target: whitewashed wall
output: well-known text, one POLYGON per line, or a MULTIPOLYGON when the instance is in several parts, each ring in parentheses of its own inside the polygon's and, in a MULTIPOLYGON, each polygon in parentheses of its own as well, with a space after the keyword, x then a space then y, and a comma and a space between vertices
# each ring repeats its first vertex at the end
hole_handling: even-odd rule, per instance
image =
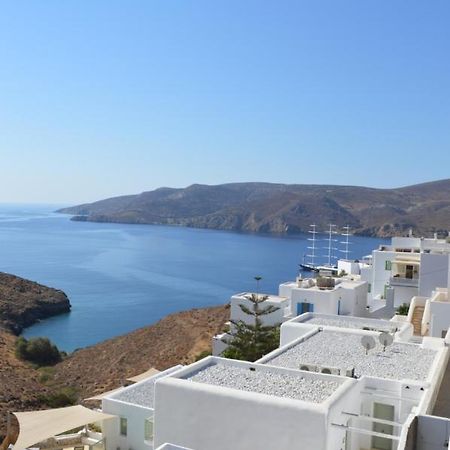
POLYGON ((395 258, 395 252, 391 251, 381 251, 377 250, 372 252, 373 258, 372 270, 371 293, 372 297, 381 296, 384 294, 384 286, 389 283, 391 275, 391 271, 385 268, 386 261, 390 261, 392 262, 395 258))
POLYGON ((301 443, 302 447, 318 450, 326 450, 326 410, 320 405, 224 388, 168 377, 156 382, 155 435, 155 445, 161 445, 164 441, 200 450, 291 450, 301 443))
POLYGON ((448 284, 449 264, 449 255, 445 254, 431 254, 423 253, 421 256, 421 262, 419 276, 419 295, 429 297, 436 288, 439 287, 445 288, 448 284))
POLYGON ((120 423, 119 418, 109 420, 104 422, 103 433, 106 439, 106 450, 127 450, 131 449, 136 450, 151 450, 154 446, 144 440, 144 427, 145 419, 153 415, 153 409, 129 404, 112 399, 104 398, 102 401, 102 411, 105 413, 116 415, 127 419, 127 436, 120 436, 120 423))
POLYGON ((431 313, 430 334, 431 336, 440 338, 443 337, 450 326, 450 302, 430 302, 431 313))

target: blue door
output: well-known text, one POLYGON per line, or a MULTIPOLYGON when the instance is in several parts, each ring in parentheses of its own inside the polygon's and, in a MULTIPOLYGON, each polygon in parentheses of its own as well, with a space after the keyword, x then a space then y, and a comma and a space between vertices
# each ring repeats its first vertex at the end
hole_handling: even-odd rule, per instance
POLYGON ((307 312, 314 312, 314 305, 315 304, 303 302, 305 303, 297 303, 297 315, 300 315, 307 312))

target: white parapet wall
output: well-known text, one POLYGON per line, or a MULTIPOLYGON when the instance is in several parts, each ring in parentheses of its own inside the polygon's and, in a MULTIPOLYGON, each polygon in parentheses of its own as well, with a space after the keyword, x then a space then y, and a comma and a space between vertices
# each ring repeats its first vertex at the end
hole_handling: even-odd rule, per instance
POLYGON ((391 320, 391 321, 369 318, 363 318, 348 316, 342 316, 314 313, 305 313, 282 324, 280 331, 280 346, 283 346, 293 341, 302 337, 308 337, 314 334, 320 328, 339 330, 343 328, 358 330, 377 331, 375 332, 386 331, 394 334, 396 340, 405 342, 409 340, 413 334, 413 328, 411 323, 407 322, 405 317, 405 321, 399 321, 391 320))
POLYGON ((165 443, 154 450, 194 450, 189 448, 171 444, 169 443, 165 443))
MULTIPOLYGON (((354 386, 356 380, 279 368, 217 358, 207 358, 171 376, 156 382, 155 444, 159 445, 163 442, 169 442, 201 450, 250 450, 263 449, 291 450, 299 446, 321 450, 327 449, 327 412, 338 399, 354 386), (322 383, 335 385, 333 392, 326 400, 315 402, 277 396, 277 386, 273 395, 228 387, 234 381, 227 378, 227 386, 214 385, 190 380, 190 377, 218 361, 225 366, 245 368, 252 375, 251 369, 270 378, 271 374, 283 375, 287 377, 307 378, 312 384, 317 383, 318 389, 323 389, 322 383)), ((242 380, 236 380, 236 384, 242 384, 242 380)), ((305 395, 312 395, 309 390, 305 395)))
POLYGON ((106 450, 153 450, 153 438, 145 436, 146 423, 147 421, 147 428, 153 426, 154 409, 154 387, 156 380, 163 378, 168 375, 175 372, 184 366, 178 365, 152 376, 137 383, 128 386, 114 392, 102 399, 102 411, 118 417, 104 422, 103 430, 103 435, 105 436, 106 450))

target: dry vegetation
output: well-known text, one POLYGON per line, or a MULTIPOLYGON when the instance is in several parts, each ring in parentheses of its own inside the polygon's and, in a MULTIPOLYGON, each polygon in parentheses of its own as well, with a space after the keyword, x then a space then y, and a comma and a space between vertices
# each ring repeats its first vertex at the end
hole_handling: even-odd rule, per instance
POLYGON ((131 333, 111 339, 91 347, 79 350, 70 355, 63 361, 52 368, 39 370, 28 364, 18 360, 14 353, 14 344, 16 337, 8 332, 0 332, 0 437, 4 435, 6 428, 6 411, 30 410, 49 407, 42 398, 57 393, 69 391, 70 396, 75 393, 78 401, 120 386, 125 378, 141 373, 152 367, 162 370, 178 363, 190 363, 202 352, 211 348, 211 338, 223 328, 224 324, 229 318, 229 306, 218 306, 201 309, 195 309, 170 315, 153 325, 139 329, 131 333))

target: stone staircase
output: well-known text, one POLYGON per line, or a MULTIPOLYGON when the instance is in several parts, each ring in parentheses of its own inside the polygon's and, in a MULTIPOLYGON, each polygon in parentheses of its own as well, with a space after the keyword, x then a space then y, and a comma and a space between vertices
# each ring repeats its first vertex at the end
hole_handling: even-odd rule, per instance
POLYGON ((414 335, 417 336, 421 336, 422 320, 424 312, 424 306, 415 305, 414 309, 411 322, 412 322, 414 329, 414 335))

